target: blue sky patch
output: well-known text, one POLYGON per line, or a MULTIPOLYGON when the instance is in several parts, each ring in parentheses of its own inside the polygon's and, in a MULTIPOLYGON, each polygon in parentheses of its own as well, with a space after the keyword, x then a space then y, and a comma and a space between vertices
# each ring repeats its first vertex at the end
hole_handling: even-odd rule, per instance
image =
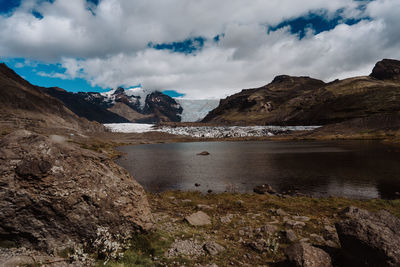
POLYGON ((21 4, 21 0, 0 0, 0 14, 5 14, 11 12, 21 4))
POLYGON ((40 20, 43 19, 43 15, 39 12, 35 10, 33 10, 32 13, 33 16, 40 20))
POLYGON ((104 89, 98 86, 92 86, 85 80, 80 78, 70 79, 65 79, 58 77, 48 77, 50 76, 54 76, 54 74, 63 74, 66 70, 59 64, 45 64, 38 62, 27 62, 23 59, 8 59, 4 62, 11 68, 19 75, 31 83, 35 85, 46 87, 59 87, 71 92, 102 92, 110 90, 108 89, 104 89))
POLYGON ((171 97, 182 97, 186 95, 181 93, 180 93, 174 90, 165 90, 161 92, 171 97))
POLYGON ((201 37, 194 37, 196 38, 187 39, 183 41, 179 42, 165 43, 159 44, 155 44, 151 42, 147 46, 158 50, 170 50, 174 52, 181 53, 190 54, 197 51, 202 49, 206 40, 205 38, 201 37))
POLYGON ((370 18, 348 19, 345 18, 341 15, 342 11, 338 10, 333 18, 328 19, 325 11, 320 12, 310 13, 308 15, 284 21, 277 25, 272 27, 269 27, 268 32, 275 31, 281 28, 289 26, 292 34, 297 34, 300 39, 304 38, 308 29, 312 29, 316 34, 334 29, 337 25, 342 24, 353 25, 361 21, 370 18))

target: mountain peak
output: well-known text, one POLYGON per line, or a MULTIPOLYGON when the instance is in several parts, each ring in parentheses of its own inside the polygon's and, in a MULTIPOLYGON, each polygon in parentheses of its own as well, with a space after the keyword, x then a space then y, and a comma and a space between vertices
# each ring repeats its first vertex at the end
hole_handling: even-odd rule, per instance
POLYGON ((370 76, 371 77, 381 80, 400 80, 400 62, 399 60, 389 59, 384 59, 380 61, 374 66, 374 67, 370 76))
POLYGON ((113 93, 113 95, 120 94, 120 93, 124 93, 125 89, 121 87, 118 87, 113 93))

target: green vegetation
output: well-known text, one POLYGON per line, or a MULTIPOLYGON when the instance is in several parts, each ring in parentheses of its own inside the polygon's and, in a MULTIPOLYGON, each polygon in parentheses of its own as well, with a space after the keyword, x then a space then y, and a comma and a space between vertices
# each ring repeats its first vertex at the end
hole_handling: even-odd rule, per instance
POLYGON ((150 266, 154 264, 153 260, 156 260, 162 258, 164 253, 164 250, 170 246, 173 241, 170 236, 165 233, 161 231, 156 230, 148 233, 139 234, 131 239, 129 248, 124 252, 122 257, 119 260, 115 261, 106 262, 103 260, 98 261, 97 265, 100 266, 114 267, 137 266, 150 266))

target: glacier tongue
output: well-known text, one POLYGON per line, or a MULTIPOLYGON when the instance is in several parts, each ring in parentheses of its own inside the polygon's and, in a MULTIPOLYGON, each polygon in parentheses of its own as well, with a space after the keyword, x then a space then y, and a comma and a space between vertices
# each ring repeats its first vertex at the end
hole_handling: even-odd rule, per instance
POLYGON ((219 99, 192 99, 178 98, 174 98, 176 102, 180 104, 183 109, 183 113, 181 114, 182 122, 196 122, 202 119, 212 110, 217 107, 219 103, 219 99))

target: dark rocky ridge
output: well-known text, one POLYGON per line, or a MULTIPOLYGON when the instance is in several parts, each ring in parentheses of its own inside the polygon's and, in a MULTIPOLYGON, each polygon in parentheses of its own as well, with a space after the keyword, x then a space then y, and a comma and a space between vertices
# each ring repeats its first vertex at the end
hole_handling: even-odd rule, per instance
POLYGON ((400 61, 394 60, 384 60, 377 63, 371 75, 363 77, 357 77, 325 83, 321 81, 306 77, 277 76, 270 84, 256 89, 248 89, 221 100, 220 105, 206 116, 202 121, 209 123, 234 124, 281 125, 323 125, 341 122, 352 119, 368 117, 374 115, 388 115, 397 114, 400 110, 400 82, 399 77, 400 61))
POLYGON ((381 80, 394 80, 399 81, 400 79, 400 61, 391 59, 383 59, 383 60, 377 63, 373 69, 372 73, 369 75, 372 77, 381 80))
POLYGON ((129 120, 114 113, 108 110, 99 103, 96 103, 96 101, 87 101, 81 93, 75 94, 66 91, 60 88, 53 87, 51 88, 40 88, 47 94, 58 99, 73 112, 80 117, 83 117, 91 121, 96 121, 100 123, 124 123, 129 122, 129 120))

